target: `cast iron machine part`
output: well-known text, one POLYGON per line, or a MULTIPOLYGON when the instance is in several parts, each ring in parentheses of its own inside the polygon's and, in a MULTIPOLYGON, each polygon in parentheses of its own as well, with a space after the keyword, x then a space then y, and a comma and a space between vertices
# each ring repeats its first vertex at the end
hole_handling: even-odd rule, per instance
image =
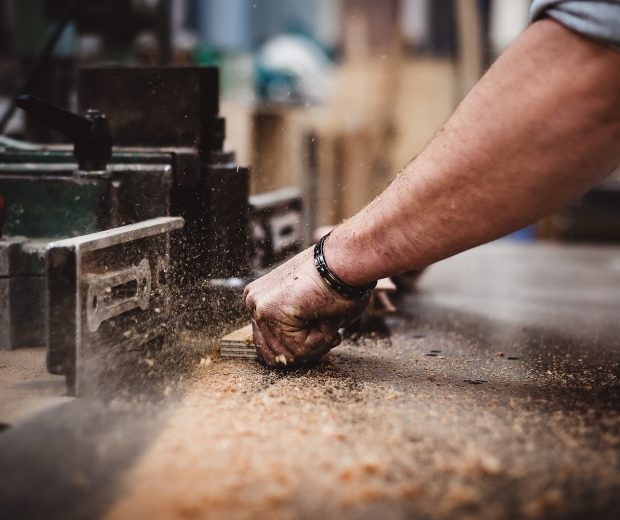
MULTIPOLYGON (((236 165, 234 152, 224 152, 225 122, 219 115, 219 73, 214 67, 103 67, 81 69, 78 80, 78 98, 85 116, 77 115, 30 96, 20 98, 19 105, 42 122, 64 133, 74 142, 74 155, 78 162, 77 176, 92 177, 105 172, 109 162, 127 161, 139 165, 143 162, 163 162, 171 169, 172 181, 163 202, 161 196, 148 197, 134 206, 150 206, 154 213, 146 217, 177 215, 185 219, 185 228, 174 241, 171 252, 176 283, 179 287, 187 326, 200 329, 226 319, 232 319, 242 311, 240 290, 249 280, 249 169, 236 165), (113 155, 111 134, 115 143, 113 155)), ((120 218, 112 225, 125 225, 139 222, 140 218, 120 218)), ((87 230, 76 230, 93 232, 109 227, 103 225, 87 230)), ((123 208, 123 201, 117 204, 110 200, 110 204, 123 208)))
POLYGON ((170 193, 170 214, 183 217, 185 225, 178 239, 173 240, 172 253, 176 280, 180 295, 180 306, 185 312, 184 325, 191 329, 216 333, 221 324, 240 318, 243 312, 241 297, 243 287, 251 278, 249 246, 249 168, 236 164, 234 152, 224 151, 225 122, 219 113, 219 70, 213 67, 110 67, 83 68, 78 76, 78 100, 81 108, 95 107, 106 114, 115 143, 115 150, 165 151, 171 154, 173 170, 173 183, 170 193))
POLYGON ((62 117, 51 122, 65 128, 59 121, 78 121, 86 134, 76 136, 89 142, 86 148, 76 147, 81 160, 100 170, 82 170, 69 146, 50 146, 4 140, 0 144, 0 190, 5 202, 5 218, 0 246, 0 348, 9 349, 44 345, 46 326, 45 300, 46 250, 50 242, 93 233, 169 215, 172 172, 170 154, 153 152, 115 153, 106 166, 100 161, 107 156, 110 141, 101 118, 92 123, 81 117, 30 99, 26 104, 50 118, 60 113, 62 117), (93 135, 102 137, 93 146, 93 135))
POLYGON ((101 359, 101 349, 114 349, 125 344, 155 352, 175 339, 179 330, 218 335, 244 318, 242 291, 247 282, 272 261, 279 261, 301 248, 301 196, 292 192, 257 199, 249 197, 249 169, 235 164, 235 153, 224 151, 225 125, 219 114, 218 69, 206 67, 101 67, 81 70, 78 80, 78 97, 83 117, 30 97, 22 100, 23 107, 72 138, 75 146, 13 146, 0 143, 0 190, 6 201, 5 237, 0 242, 0 348, 42 345, 46 329, 50 372, 64 374, 71 388, 80 392, 92 386, 84 369, 92 366, 76 361, 92 354, 101 359), (100 232, 107 230, 122 240, 123 263, 107 249, 99 250, 100 232), (161 218, 179 218, 173 228, 146 239, 147 230, 160 229, 161 218), (158 339, 141 341, 139 332, 149 323, 157 323, 158 339), (85 243, 89 243, 88 265, 71 263, 85 243), (254 231, 259 229, 263 250, 258 259, 250 241, 254 231), (73 316, 84 312, 85 320, 72 325, 61 317, 67 312, 73 316), (147 294, 139 292, 149 287, 158 293, 148 297, 154 307, 147 307, 147 294), (80 294, 92 295, 76 300, 74 287, 86 287, 80 294), (93 330, 83 328, 88 321, 93 330))

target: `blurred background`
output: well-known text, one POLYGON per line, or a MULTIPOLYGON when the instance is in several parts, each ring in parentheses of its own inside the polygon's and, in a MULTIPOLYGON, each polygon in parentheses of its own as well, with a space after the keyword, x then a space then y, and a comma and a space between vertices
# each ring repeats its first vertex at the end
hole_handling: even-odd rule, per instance
MULTIPOLYGON (((221 110, 227 121, 226 148, 237 151, 238 163, 252 166, 251 193, 290 187, 300 188, 315 226, 334 224, 354 213, 384 189, 397 172, 419 153, 492 61, 527 26, 529 1, 467 0, 110 0, 106 1, 0 0, 0 134, 33 142, 60 143, 64 137, 12 107, 16 93, 27 91, 70 110, 76 111, 76 70, 85 65, 108 63, 135 65, 188 64, 216 65, 220 68, 221 110)), ((613 175, 578 202, 535 225, 512 236, 530 241, 538 238, 606 242, 620 241, 619 176, 613 175)))

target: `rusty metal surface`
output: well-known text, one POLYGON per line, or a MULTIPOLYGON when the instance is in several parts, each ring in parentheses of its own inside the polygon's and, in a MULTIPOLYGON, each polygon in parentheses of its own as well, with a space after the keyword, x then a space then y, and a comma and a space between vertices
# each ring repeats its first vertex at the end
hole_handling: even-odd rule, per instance
POLYGON ((170 395, 153 395, 154 406, 126 404, 121 407, 80 399, 5 429, 0 435, 0 474, 12 476, 0 482, 0 516, 64 518, 107 514, 112 518, 261 516, 320 518, 618 518, 620 501, 620 248, 492 244, 433 266, 420 277, 419 293, 405 298, 401 315, 388 320, 391 338, 346 341, 316 367, 306 370, 271 372, 252 362, 221 362, 198 355, 192 369, 170 395), (46 485, 31 489, 43 476, 46 485))

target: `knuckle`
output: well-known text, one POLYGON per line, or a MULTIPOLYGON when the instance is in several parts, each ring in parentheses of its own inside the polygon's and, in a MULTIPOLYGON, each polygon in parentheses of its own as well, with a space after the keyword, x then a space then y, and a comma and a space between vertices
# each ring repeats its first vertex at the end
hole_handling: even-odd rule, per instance
POLYGON ((257 307, 256 297, 254 293, 250 292, 248 292, 245 296, 245 306, 247 310, 251 313, 253 313, 257 307))

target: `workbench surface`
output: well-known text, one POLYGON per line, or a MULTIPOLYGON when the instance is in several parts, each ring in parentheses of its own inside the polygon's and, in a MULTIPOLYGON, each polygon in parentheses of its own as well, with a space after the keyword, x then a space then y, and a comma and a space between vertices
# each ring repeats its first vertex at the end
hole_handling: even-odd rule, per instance
MULTIPOLYGON (((147 402, 119 398, 104 404, 88 399, 66 399, 17 420, 0 434, 0 518, 253 518, 619 518, 620 507, 620 248, 531 245, 499 242, 466 253, 429 268, 420 279, 418 292, 400 303, 401 314, 387 320, 392 336, 347 340, 315 368, 292 371, 271 371, 249 361, 219 361, 206 355, 197 357, 190 372, 147 402)), ((0 372, 11 369, 11 353, 2 352, 0 372)), ((12 390, 28 383, 12 383, 12 390)))

